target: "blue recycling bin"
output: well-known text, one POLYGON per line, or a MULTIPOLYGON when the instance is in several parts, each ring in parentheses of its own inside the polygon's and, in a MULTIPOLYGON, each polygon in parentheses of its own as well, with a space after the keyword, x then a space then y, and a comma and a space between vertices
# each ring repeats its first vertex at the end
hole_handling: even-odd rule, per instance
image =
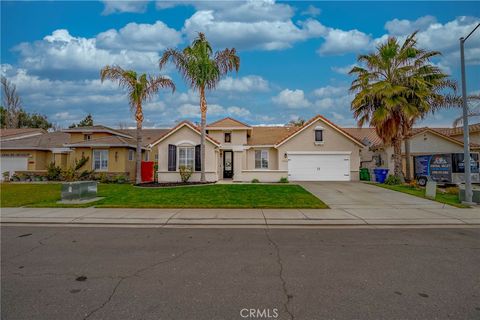
POLYGON ((381 168, 376 168, 375 170, 374 168, 375 180, 376 182, 380 183, 384 183, 389 171, 389 169, 381 168))

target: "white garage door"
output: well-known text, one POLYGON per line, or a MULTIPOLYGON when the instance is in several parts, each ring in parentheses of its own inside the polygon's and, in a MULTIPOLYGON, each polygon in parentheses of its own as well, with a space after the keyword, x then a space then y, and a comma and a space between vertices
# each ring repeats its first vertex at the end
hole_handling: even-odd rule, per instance
MULTIPOLYGON (((6 171, 9 171, 11 176, 15 171, 26 171, 28 168, 28 157, 0 157, 0 173, 2 173, 6 171)), ((3 174, 0 178, 3 179, 3 174)))
POLYGON ((288 153, 288 170, 289 180, 294 181, 350 181, 350 154, 340 153, 288 153))

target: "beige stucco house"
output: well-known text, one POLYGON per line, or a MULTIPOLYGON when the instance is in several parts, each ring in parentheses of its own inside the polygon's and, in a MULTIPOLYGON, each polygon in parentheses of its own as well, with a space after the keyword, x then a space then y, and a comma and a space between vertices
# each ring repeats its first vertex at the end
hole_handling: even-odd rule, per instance
MULTIPOLYGON (((424 127, 422 128, 414 128, 410 140, 411 166, 411 174, 413 177, 413 157, 418 155, 451 153, 463 153, 463 129, 459 128, 434 128, 424 127)), ((372 169, 379 167, 388 168, 392 173, 394 168, 393 151, 393 147, 384 145, 379 137, 376 133, 374 128, 344 128, 344 130, 354 136, 366 145, 361 151, 361 167, 372 169)), ((475 124, 470 126, 470 148, 472 152, 480 152, 480 124, 475 124)), ((405 149, 402 142, 403 166, 405 173, 405 149)))
MULTIPOLYGON (((363 143, 322 116, 319 115, 309 120, 303 127, 288 127, 252 126, 231 118, 226 118, 207 125, 207 135, 205 167, 207 181, 214 181, 229 179, 236 181, 249 181, 256 179, 262 182, 278 182, 282 177, 294 181, 343 181, 358 180, 360 164, 360 150, 365 147, 363 143)), ((183 121, 148 147, 152 150, 156 150, 158 157, 158 181, 180 181, 179 167, 183 165, 192 167, 194 171, 191 180, 197 182, 200 178, 200 129, 189 121, 183 121)))

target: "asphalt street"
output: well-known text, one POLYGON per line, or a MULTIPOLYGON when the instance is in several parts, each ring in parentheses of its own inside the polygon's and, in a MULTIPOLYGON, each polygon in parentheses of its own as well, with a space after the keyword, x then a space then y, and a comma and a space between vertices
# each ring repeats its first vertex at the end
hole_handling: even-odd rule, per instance
POLYGON ((249 229, 219 228, 215 229, 161 228, 56 227, 10 226, 1 228, 1 318, 6 320, 25 319, 223 319, 480 319, 480 229, 471 228, 427 229, 249 229))

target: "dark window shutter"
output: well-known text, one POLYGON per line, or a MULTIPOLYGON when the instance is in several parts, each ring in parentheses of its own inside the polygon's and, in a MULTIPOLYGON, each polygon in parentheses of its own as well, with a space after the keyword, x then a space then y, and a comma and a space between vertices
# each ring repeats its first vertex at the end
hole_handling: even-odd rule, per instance
POLYGON ((201 145, 196 145, 195 148, 195 171, 201 171, 201 145))
POLYGON ((176 151, 177 147, 175 145, 171 145, 171 143, 168 147, 168 171, 176 171, 176 151))

